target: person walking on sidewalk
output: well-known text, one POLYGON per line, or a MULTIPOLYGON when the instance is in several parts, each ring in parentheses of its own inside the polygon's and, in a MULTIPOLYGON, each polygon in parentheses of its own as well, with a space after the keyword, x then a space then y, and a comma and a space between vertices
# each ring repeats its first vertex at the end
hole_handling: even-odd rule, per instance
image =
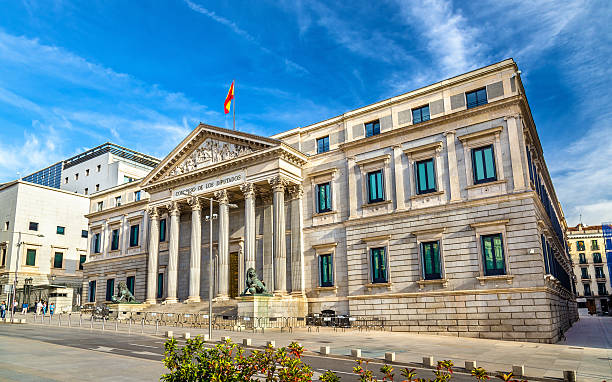
POLYGON ((53 303, 52 302, 49 306, 49 312, 51 316, 53 316, 55 308, 55 304, 53 303))
POLYGON ((27 314, 28 306, 28 304, 24 302, 23 304, 22 302, 22 309, 21 314, 23 315, 27 314))
POLYGON ((0 318, 3 319, 6 317, 6 303, 7 302, 3 301, 2 302, 0 305, 0 318))
POLYGON ((41 301, 39 300, 36 304, 36 314, 37 316, 41 314, 41 311, 43 306, 41 301))

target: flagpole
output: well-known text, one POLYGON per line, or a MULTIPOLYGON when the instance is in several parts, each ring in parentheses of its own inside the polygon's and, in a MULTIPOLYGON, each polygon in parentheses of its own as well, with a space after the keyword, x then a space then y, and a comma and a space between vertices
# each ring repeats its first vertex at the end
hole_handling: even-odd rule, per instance
POLYGON ((235 91, 235 80, 233 81, 234 85, 234 95, 233 104, 234 102, 233 109, 233 128, 234 132, 236 130, 235 119, 236 100, 235 91))

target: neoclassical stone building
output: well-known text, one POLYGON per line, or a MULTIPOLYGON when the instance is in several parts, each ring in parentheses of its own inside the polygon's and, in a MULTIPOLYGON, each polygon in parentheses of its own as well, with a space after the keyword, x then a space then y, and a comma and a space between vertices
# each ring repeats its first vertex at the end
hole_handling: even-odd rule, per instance
MULTIPOLYGON (((93 195, 90 222, 93 252, 85 266, 85 283, 105 284, 107 268, 120 275, 122 267, 134 272, 136 297, 150 303, 196 302, 208 296, 209 245, 213 250, 213 293, 218 300, 235 300, 244 287, 245 270, 253 266, 274 294, 307 301, 310 313, 328 309, 350 315, 383 317, 399 329, 416 332, 436 332, 462 336, 552 342, 578 318, 572 283, 573 274, 564 233, 566 224, 542 155, 542 149, 515 62, 510 59, 304 127, 296 128, 269 138, 200 124, 137 186, 146 200, 95 212, 97 195, 93 195), (142 239, 112 257, 99 249, 111 239, 109 224, 118 219, 126 222, 122 232, 131 233, 135 224, 142 239), (214 199, 212 244, 209 238, 210 199, 214 199)), ((104 301, 100 286, 91 295, 91 300, 104 301)))

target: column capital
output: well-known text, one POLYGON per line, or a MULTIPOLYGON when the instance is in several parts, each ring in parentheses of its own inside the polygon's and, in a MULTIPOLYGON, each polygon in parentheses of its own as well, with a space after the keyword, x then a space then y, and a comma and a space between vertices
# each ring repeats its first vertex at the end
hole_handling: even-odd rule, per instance
POLYGON ((302 185, 300 184, 296 184, 298 185, 293 185, 288 188, 288 190, 293 199, 300 199, 304 196, 303 195, 304 190, 302 185))
POLYGON ((250 198, 254 198, 255 196, 255 186, 252 184, 254 183, 245 183, 241 185, 240 188, 244 195, 245 199, 250 198))
POLYGON ((214 196, 217 201, 221 204, 227 204, 229 203, 229 199, 226 190, 220 190, 215 192, 214 191, 214 196))
POLYGON ((157 207, 153 207, 149 206, 146 210, 147 214, 152 218, 159 218, 159 208, 157 207))
POLYGON ((456 135, 456 132, 454 130, 450 130, 443 133, 443 134, 445 137, 450 136, 456 135))
POLYGON ((274 192, 284 192, 285 187, 288 185, 286 178, 280 175, 277 175, 272 178, 268 179, 268 182, 272 188, 274 192))
POLYGON ((172 216, 173 215, 179 215, 180 213, 180 208, 178 202, 174 201, 172 201, 167 204, 166 203, 166 208, 172 216))
POLYGON ((201 205, 200 200, 199 198, 195 196, 191 196, 188 200, 188 203, 191 207, 192 211, 197 211, 201 210, 201 205))

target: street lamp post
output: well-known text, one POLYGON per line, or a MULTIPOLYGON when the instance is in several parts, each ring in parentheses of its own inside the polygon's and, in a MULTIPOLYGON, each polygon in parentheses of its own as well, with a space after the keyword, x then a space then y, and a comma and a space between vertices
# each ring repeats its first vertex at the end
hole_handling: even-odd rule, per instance
POLYGON ((17 246, 17 254, 16 259, 15 274, 10 302, 11 322, 13 322, 14 316, 14 306, 16 299, 16 289, 18 278, 18 273, 20 261, 21 245, 25 243, 21 239, 21 234, 27 235, 31 235, 39 237, 45 237, 41 234, 35 234, 24 232, 18 231, 14 231, 11 233, 17 233, 19 234, 17 246))

